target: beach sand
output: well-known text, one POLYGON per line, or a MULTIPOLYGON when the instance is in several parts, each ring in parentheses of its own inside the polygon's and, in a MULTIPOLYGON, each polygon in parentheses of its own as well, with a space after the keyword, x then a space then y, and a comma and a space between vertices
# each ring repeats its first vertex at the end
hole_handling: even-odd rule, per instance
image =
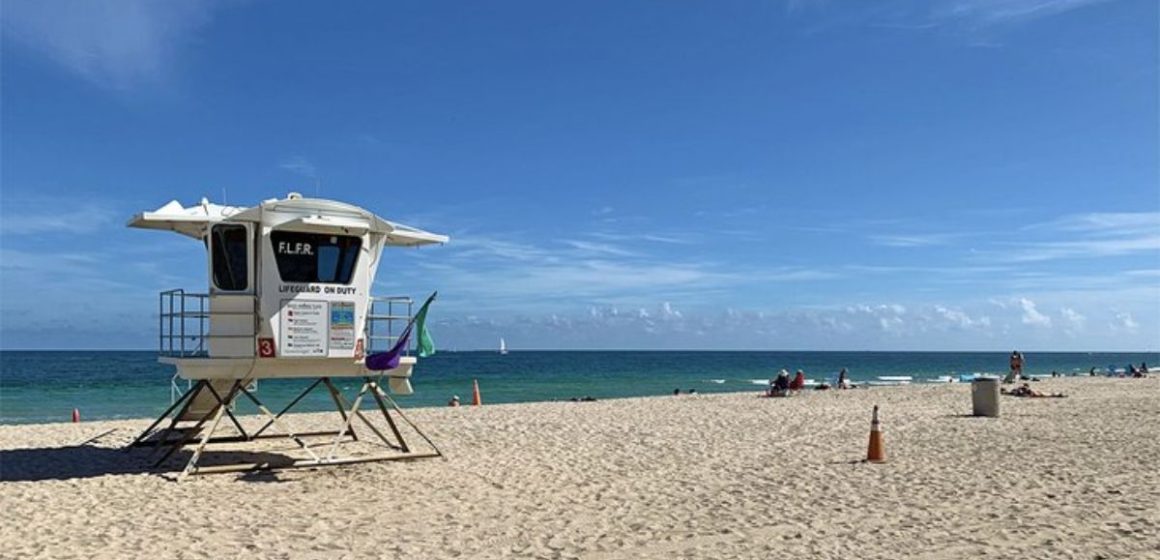
MULTIPOLYGON (((969 384, 951 384, 811 392, 789 399, 760 399, 749 393, 409 410, 408 414, 441 446, 447 458, 258 473, 202 475, 174 483, 172 470, 161 475, 144 469, 148 450, 118 451, 149 423, 143 420, 0 427, 0 558, 593 558, 1160 558, 1160 376, 1146 379, 1067 378, 1032 384, 1039 391, 1065 391, 1069 399, 1002 399, 1001 418, 972 418, 969 384), (872 408, 880 404, 887 464, 864 464, 872 408)), ((338 415, 305 414, 290 418, 296 429, 331 427, 338 415)), ((422 440, 410 435, 407 442, 422 451, 422 440)))

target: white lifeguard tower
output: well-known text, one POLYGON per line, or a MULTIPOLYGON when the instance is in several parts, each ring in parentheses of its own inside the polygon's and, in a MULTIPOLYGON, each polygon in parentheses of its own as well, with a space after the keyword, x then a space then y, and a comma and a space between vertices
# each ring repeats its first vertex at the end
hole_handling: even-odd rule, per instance
POLYGON ((196 439, 197 445, 180 475, 438 456, 440 451, 404 415, 379 382, 386 376, 390 393, 411 394, 410 376, 418 359, 409 352, 407 337, 411 330, 413 302, 409 297, 372 297, 371 290, 382 252, 387 246, 408 247, 447 243, 448 237, 387 221, 362 208, 332 200, 310 199, 291 192, 285 199, 270 199, 250 208, 215 205, 206 200, 187 208, 176 201, 132 217, 129 227, 174 231, 204 243, 210 285, 205 293, 190 293, 180 289, 161 292, 159 306, 159 361, 176 366, 176 378, 188 380, 188 390, 130 445, 156 447, 159 455, 155 467, 196 439), (303 455, 280 462, 266 461, 198 467, 198 462, 209 443, 244 442, 279 436, 290 438, 303 455), (341 417, 341 427, 333 431, 297 433, 289 429, 283 415, 319 385, 325 386, 341 417), (314 382, 279 413, 273 415, 254 394, 258 380, 275 378, 314 378, 314 382), (351 423, 358 417, 393 454, 339 455, 340 444, 360 440, 351 423), (259 429, 248 432, 233 412, 234 400, 244 397, 254 403, 267 420, 259 429), (432 452, 412 452, 392 416, 392 411, 428 442, 432 452), (373 399, 395 438, 389 438, 358 408, 367 395, 373 399), (394 353, 389 370, 372 372, 365 364, 369 352, 388 349, 394 353), (332 378, 362 378, 361 389, 352 401, 347 400, 332 378), (229 437, 214 437, 224 415, 240 433, 229 437), (330 441, 320 447, 306 443, 306 436, 328 436, 330 441), (272 425, 283 434, 265 434, 272 425))

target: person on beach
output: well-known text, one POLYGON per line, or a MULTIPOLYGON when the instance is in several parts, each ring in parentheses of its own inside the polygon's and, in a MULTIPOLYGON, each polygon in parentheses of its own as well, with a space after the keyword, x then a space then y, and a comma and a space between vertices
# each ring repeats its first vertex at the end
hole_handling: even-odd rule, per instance
POLYGON ((772 397, 781 397, 788 396, 790 387, 789 376, 788 372, 784 369, 782 369, 774 380, 771 381, 770 387, 767 396, 772 397))
POLYGON ((448 403, 449 408, 450 407, 459 407, 460 405, 460 400, 458 396, 454 394, 448 403))
POLYGON ((804 388, 805 384, 805 379, 804 372, 800 369, 796 371, 795 376, 791 382, 789 388, 790 390, 795 392, 800 391, 804 388))
POLYGON ((1060 393, 1046 394, 1033 390, 1028 383, 1023 383, 1020 387, 1010 390, 1001 390, 1002 394, 1019 397, 1040 398, 1065 398, 1066 394, 1060 393))
POLYGON ((1014 383, 1022 379, 1022 374, 1024 363, 1023 355, 1017 351, 1013 351, 1009 360, 1010 372, 1008 376, 1004 379, 1003 383, 1014 383))
POLYGON ((837 389, 846 389, 850 388, 849 386, 848 373, 846 368, 841 368, 838 376, 837 385, 837 389))
POLYGON ((1013 351, 1011 363, 1011 368, 1014 373, 1015 381, 1027 379, 1023 375, 1025 363, 1024 357, 1021 352, 1013 351))

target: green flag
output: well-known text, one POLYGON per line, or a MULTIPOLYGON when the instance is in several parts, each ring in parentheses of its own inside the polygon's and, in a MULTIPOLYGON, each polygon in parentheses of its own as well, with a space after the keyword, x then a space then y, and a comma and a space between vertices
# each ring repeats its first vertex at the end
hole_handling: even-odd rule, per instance
POLYGON ((417 350, 418 356, 423 358, 428 357, 436 353, 434 342, 426 326, 426 319, 429 306, 435 299, 437 292, 434 292, 422 306, 415 317, 415 325, 418 333, 417 340, 417 350))

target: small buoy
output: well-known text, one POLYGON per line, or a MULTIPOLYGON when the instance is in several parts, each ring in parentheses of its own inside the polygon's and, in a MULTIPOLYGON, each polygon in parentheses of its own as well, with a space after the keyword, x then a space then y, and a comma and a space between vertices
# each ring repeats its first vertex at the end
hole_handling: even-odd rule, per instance
POLYGON ((71 419, 73 423, 79 423, 80 419, 79 409, 75 408, 74 408, 71 415, 71 419))

